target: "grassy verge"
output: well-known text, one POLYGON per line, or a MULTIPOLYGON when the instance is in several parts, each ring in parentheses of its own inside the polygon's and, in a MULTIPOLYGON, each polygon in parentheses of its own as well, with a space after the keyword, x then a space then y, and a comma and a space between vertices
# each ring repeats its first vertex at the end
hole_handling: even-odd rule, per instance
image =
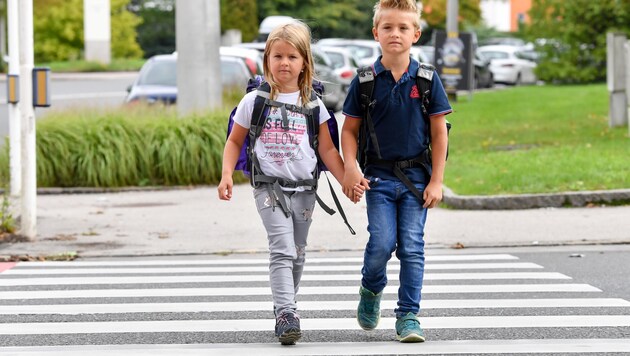
MULTIPOLYGON (((630 139, 627 127, 611 129, 607 126, 608 96, 605 85, 567 86, 520 87, 477 93, 471 101, 462 96, 453 106, 455 111, 448 119, 454 124, 450 136, 450 152, 444 183, 459 195, 483 195, 619 189, 630 188, 630 139)), ((174 108, 139 106, 108 111, 80 110, 52 113, 37 123, 37 158, 38 186, 43 187, 108 187, 161 185, 216 184, 220 178, 222 153, 229 110, 241 95, 233 93, 224 98, 227 109, 178 119, 174 108)), ((0 184, 7 185, 9 168, 8 152, 0 152, 0 184)))
POLYGON ((145 62, 145 59, 113 59, 109 65, 94 61, 76 60, 72 61, 54 62, 36 64, 39 67, 50 67, 52 72, 101 72, 124 71, 138 71, 145 62))
POLYGON ((448 118, 453 124, 450 139, 450 154, 444 183, 459 195, 481 195, 535 193, 630 188, 630 140, 627 127, 609 129, 608 124, 608 95, 605 85, 590 85, 586 86, 535 86, 511 88, 504 90, 476 93, 470 102, 465 96, 452 105, 455 112, 448 118))

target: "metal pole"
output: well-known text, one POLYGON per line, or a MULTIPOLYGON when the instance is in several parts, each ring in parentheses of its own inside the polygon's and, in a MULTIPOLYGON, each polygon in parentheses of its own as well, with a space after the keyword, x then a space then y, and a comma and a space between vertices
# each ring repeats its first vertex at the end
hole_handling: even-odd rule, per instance
MULTIPOLYGON (((447 0, 447 22, 446 26, 447 34, 447 38, 459 38, 458 25, 458 9, 459 7, 458 0, 447 0)), ((449 99, 453 101, 457 101, 457 92, 453 91, 448 93, 449 99)))
POLYGON ((20 106, 22 121, 21 131, 22 135, 22 208, 20 230, 21 234, 31 239, 36 237, 36 193, 37 189, 36 174, 35 116, 33 104, 32 81, 32 72, 34 65, 33 8, 33 0, 20 0, 18 9, 19 13, 20 73, 20 106))
MULTIPOLYGON (((15 198, 21 196, 21 113, 18 103, 8 103, 9 132, 10 158, 10 195, 15 198)), ((18 0, 8 0, 7 5, 8 31, 9 59, 8 75, 19 75, 20 69, 19 35, 18 8, 18 0)))
POLYGON ((210 109, 222 107, 222 91, 219 48, 221 43, 220 28, 220 13, 219 0, 176 0, 176 34, 177 64, 177 85, 178 89, 177 106, 179 115, 185 115, 210 109))

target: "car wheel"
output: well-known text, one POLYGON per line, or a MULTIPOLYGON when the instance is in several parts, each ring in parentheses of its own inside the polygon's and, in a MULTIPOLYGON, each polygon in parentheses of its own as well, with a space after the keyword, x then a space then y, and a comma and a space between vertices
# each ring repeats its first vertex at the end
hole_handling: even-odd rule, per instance
POLYGON ((522 82, 521 73, 518 73, 514 83, 515 86, 518 86, 522 84, 522 82))

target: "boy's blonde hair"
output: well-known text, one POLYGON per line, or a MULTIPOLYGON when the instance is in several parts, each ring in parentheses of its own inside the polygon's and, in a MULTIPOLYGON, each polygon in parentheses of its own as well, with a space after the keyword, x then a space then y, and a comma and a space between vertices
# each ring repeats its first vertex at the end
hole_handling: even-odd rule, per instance
POLYGON ((311 39, 310 28, 301 21, 295 20, 294 21, 277 27, 270 33, 266 42, 263 59, 263 65, 265 80, 271 85, 271 98, 275 98, 280 89, 279 85, 275 81, 271 72, 268 61, 272 45, 279 40, 285 41, 297 49, 304 62, 304 67, 298 78, 298 85, 300 92, 300 99, 303 106, 310 101, 314 71, 313 59, 310 45, 311 39))
POLYGON ((382 10, 394 9, 406 12, 412 12, 418 15, 414 17, 414 21, 413 23, 416 30, 420 29, 421 8, 417 4, 416 0, 380 0, 374 7, 373 25, 376 29, 380 20, 382 10))

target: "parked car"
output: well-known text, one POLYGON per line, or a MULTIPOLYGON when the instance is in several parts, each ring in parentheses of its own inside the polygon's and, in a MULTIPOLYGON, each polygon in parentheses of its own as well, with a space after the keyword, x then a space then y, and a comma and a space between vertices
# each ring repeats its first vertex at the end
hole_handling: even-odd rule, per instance
POLYGON ((319 80, 324 84, 325 90, 322 100, 327 108, 334 111, 338 111, 341 110, 345 99, 345 93, 342 88, 342 84, 334 72, 334 68, 332 62, 326 53, 317 46, 311 46, 314 63, 315 73, 315 78, 319 80))
POLYGON ((382 53, 380 45, 376 40, 353 39, 326 38, 328 39, 322 39, 316 43, 321 46, 325 46, 344 47, 349 49, 359 61, 359 66, 369 65, 373 64, 382 53))
POLYGON ((350 50, 342 47, 331 47, 321 46, 322 51, 326 53, 332 62, 333 72, 337 77, 337 78, 342 84, 342 89, 344 93, 347 93, 350 83, 357 73, 356 71, 359 66, 358 61, 354 56, 350 50))
POLYGON ((423 63, 432 64, 431 60, 419 46, 412 46, 410 49, 410 56, 416 60, 417 61, 423 63))
MULTIPOLYGON (((338 79, 334 72, 333 64, 327 54, 317 46, 311 46, 312 54, 314 59, 315 77, 324 83, 325 89, 325 94, 322 99, 326 107, 331 110, 336 111, 340 110, 345 99, 345 94, 342 88, 343 83, 338 79)), ((244 48, 255 49, 263 53, 265 48, 265 43, 259 42, 254 42, 250 43, 240 43, 233 46, 244 48)))
POLYGON ((254 49, 243 48, 222 46, 220 49, 220 56, 228 56, 240 58, 244 60, 251 73, 254 75, 258 74, 263 75, 263 66, 262 53, 254 49))
POLYGON ((492 71, 494 82, 497 82, 518 85, 526 83, 536 83, 537 79, 534 73, 536 67, 536 63, 528 59, 521 53, 525 48, 506 45, 492 45, 490 46, 482 46, 477 49, 483 56, 491 61, 490 70, 492 71))
POLYGON ((491 70, 491 61, 478 51, 475 51, 473 60, 474 66, 474 88, 490 88, 494 86, 494 78, 493 74, 491 70))
MULTIPOLYGON (((160 102, 167 105, 176 103, 177 97, 177 53, 163 55, 157 55, 149 58, 142 67, 136 80, 128 89, 128 94, 125 100, 126 103, 130 103, 144 101, 150 104, 160 102)), ((230 89, 237 90, 242 90, 244 94, 248 79, 252 77, 252 73, 243 59, 231 56, 221 56, 222 86, 224 90, 230 89)))

